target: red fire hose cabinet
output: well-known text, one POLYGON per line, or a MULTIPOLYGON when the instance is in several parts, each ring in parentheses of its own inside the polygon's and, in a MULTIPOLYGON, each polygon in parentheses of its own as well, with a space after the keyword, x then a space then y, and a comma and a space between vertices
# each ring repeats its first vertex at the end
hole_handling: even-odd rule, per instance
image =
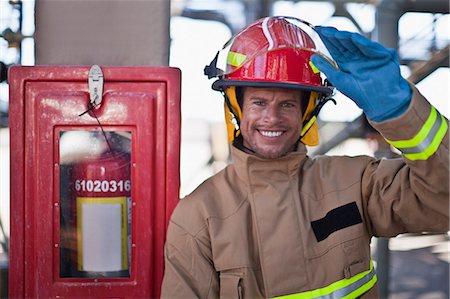
POLYGON ((10 93, 11 171, 11 230, 9 283, 11 298, 138 298, 159 297, 164 268, 163 257, 165 236, 169 218, 178 200, 179 183, 180 111, 180 69, 168 67, 94 67, 11 67, 9 75, 10 93))

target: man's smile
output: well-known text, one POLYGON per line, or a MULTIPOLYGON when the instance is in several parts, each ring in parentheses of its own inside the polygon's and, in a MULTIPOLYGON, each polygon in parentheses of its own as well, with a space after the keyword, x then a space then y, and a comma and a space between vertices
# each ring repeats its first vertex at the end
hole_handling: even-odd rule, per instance
POLYGON ((283 131, 277 131, 261 130, 257 130, 262 136, 272 138, 281 136, 283 133, 283 131))

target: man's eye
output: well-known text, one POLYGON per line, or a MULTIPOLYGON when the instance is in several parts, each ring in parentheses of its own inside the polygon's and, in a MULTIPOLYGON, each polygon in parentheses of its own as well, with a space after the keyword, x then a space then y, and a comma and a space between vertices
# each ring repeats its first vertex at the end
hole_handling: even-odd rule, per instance
POLYGON ((254 103, 253 104, 258 106, 262 106, 266 103, 264 101, 256 100, 252 102, 254 103))
POLYGON ((292 103, 286 102, 288 103, 283 103, 282 102, 281 107, 286 108, 292 108, 296 106, 292 103))

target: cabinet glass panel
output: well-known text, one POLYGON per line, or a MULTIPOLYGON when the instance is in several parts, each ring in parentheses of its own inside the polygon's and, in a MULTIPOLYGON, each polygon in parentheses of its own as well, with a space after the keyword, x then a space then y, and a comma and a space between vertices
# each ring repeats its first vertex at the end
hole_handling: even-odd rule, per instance
POLYGON ((131 131, 60 131, 59 149, 60 181, 60 277, 65 278, 83 277, 88 278, 111 278, 130 277, 131 211, 131 131))

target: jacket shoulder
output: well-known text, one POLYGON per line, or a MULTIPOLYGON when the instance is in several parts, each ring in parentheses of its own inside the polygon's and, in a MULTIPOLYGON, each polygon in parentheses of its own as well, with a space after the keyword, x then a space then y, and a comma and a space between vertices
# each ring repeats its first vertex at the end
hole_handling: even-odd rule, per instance
POLYGON ((301 169, 302 175, 303 190, 307 193, 315 194, 315 197, 331 192, 344 189, 361 182, 364 174, 370 164, 377 163, 376 159, 372 157, 363 155, 357 156, 317 156, 306 160, 301 169))
POLYGON ((234 214, 241 207, 244 202, 246 197, 246 193, 242 187, 242 183, 237 178, 233 165, 229 165, 224 169, 206 180, 202 183, 191 193, 179 201, 171 217, 171 221, 187 230, 190 234, 194 235, 206 227, 210 218, 219 218, 224 219, 234 214))
POLYGON ((320 155, 312 158, 308 158, 303 165, 302 170, 305 171, 311 171, 318 172, 324 176, 334 176, 340 173, 348 173, 348 170, 364 170, 365 166, 377 160, 374 158, 366 155, 348 156, 338 156, 324 155, 320 155))

